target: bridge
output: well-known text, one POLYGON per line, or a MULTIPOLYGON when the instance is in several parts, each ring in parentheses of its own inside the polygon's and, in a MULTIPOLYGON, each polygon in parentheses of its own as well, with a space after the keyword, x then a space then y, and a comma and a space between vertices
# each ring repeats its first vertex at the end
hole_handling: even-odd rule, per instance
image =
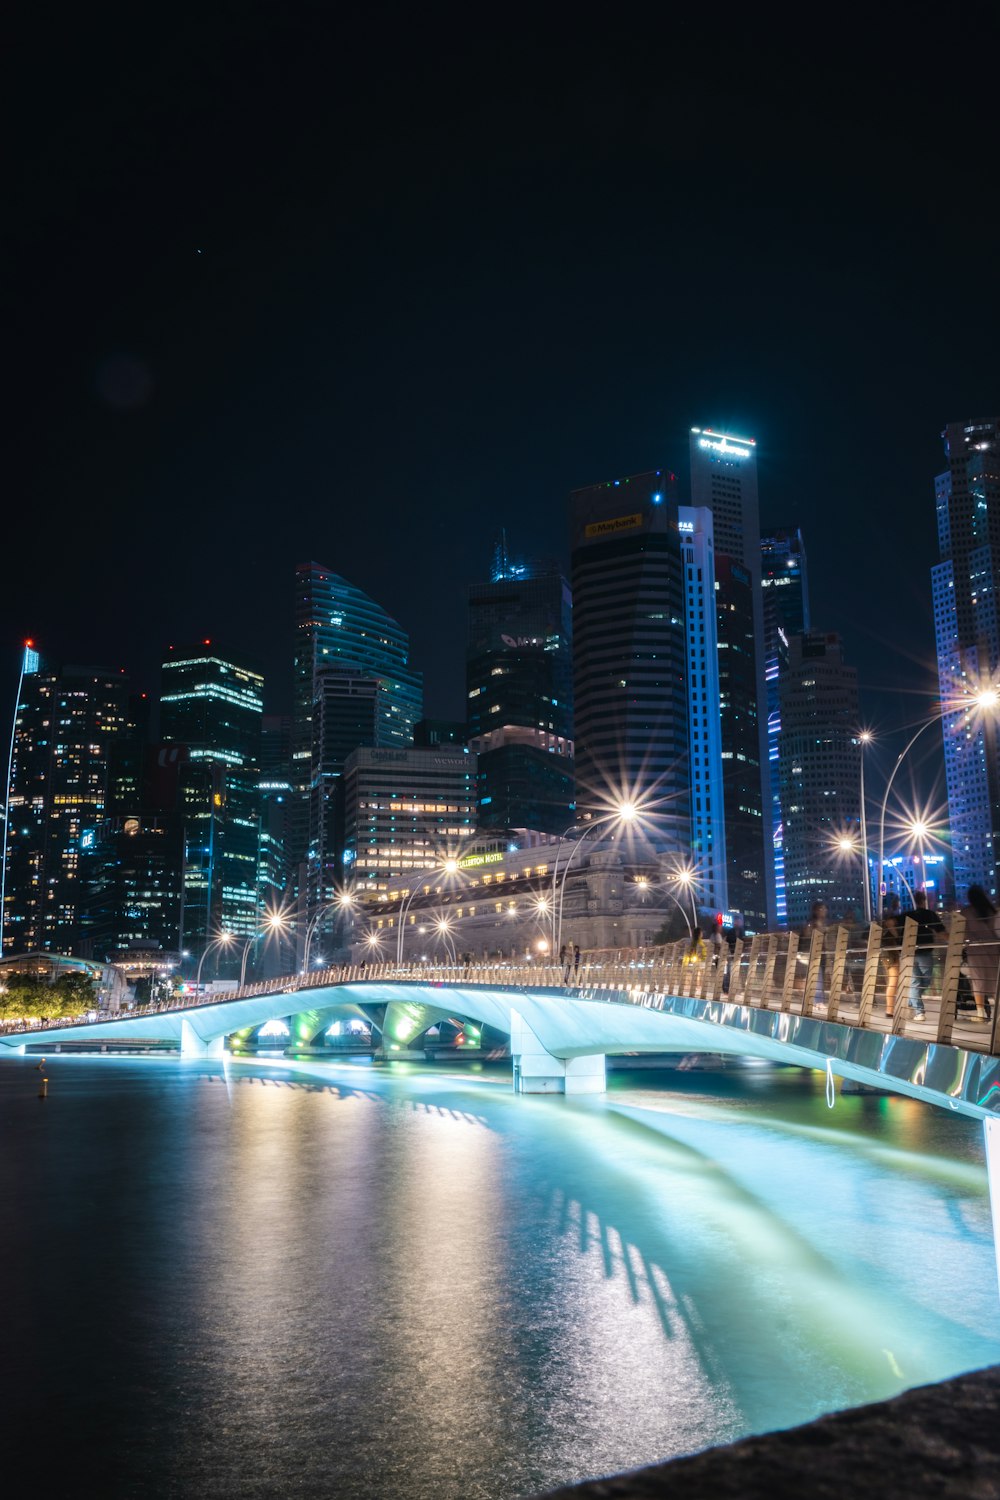
POLYGON ((815 934, 805 946, 795 933, 770 934, 691 963, 685 942, 658 949, 588 954, 577 969, 514 963, 348 965, 256 983, 216 999, 196 997, 90 1018, 0 1028, 0 1052, 44 1045, 175 1045, 183 1056, 219 1055, 228 1037, 253 1032, 272 1019, 290 1020, 293 1047, 309 1045, 336 1019, 359 1015, 382 1036, 379 1056, 403 1056, 438 1021, 477 1022, 509 1035, 517 1092, 603 1092, 607 1054, 721 1053, 795 1064, 918 1099, 984 1120, 1000 1116, 1000 1065, 997 1016, 984 1026, 956 1008, 965 936, 959 915, 936 956, 941 980, 919 1021, 905 1006, 915 955, 915 924, 908 924, 898 958, 897 1003, 887 1015, 886 967, 877 924, 869 930, 864 949, 850 950, 846 927, 815 934))
POLYGON ((353 964, 254 984, 215 1000, 195 998, 90 1018, 0 1028, 0 1054, 40 1047, 174 1044, 184 1057, 221 1056, 227 1037, 250 1033, 277 1018, 291 1020, 293 1050, 323 1034, 333 1019, 359 1015, 381 1035, 381 1057, 406 1056, 418 1039, 440 1020, 476 1021, 509 1035, 515 1091, 522 1093, 594 1094, 605 1089, 605 1057, 611 1054, 708 1053, 750 1057, 826 1071, 831 1096, 835 1077, 911 1097, 983 1121, 999 1275, 1000 1271, 1000 1066, 997 1007, 989 1024, 977 1023, 958 1009, 959 978, 965 951, 963 918, 956 916, 937 956, 938 990, 924 994, 925 1014, 918 1020, 906 1005, 915 952, 916 925, 908 922, 891 983, 877 924, 869 930, 864 949, 850 951, 845 927, 814 935, 801 953, 796 933, 770 934, 693 962, 684 942, 663 949, 591 954, 574 970, 530 964, 353 964))

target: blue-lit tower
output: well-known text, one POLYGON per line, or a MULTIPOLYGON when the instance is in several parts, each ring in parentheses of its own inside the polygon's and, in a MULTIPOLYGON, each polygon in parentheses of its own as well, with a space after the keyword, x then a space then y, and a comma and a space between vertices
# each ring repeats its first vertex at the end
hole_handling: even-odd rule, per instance
POLYGON ((996 901, 1000 884, 1000 757, 995 720, 989 715, 971 716, 966 708, 946 709, 987 685, 996 687, 1000 670, 1000 418, 950 423, 943 432, 947 468, 936 479, 937 531, 941 561, 932 569, 932 589, 941 701, 946 710, 942 722, 948 803, 956 893, 962 901, 970 884, 980 884, 996 901))

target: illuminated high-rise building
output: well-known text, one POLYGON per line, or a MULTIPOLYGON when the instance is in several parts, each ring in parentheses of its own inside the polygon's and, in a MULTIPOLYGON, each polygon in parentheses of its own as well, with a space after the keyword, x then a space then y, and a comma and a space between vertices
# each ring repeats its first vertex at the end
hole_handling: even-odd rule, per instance
POLYGON ((864 875, 857 843, 860 827, 860 746, 858 738, 859 704, 856 670, 845 663, 838 634, 811 631, 789 637, 788 663, 779 680, 781 727, 779 762, 779 785, 784 826, 784 861, 788 925, 799 927, 807 922, 813 901, 823 900, 834 918, 863 908, 864 875), (845 836, 856 846, 846 854, 839 852, 838 841, 845 836))
POLYGON ((109 795, 112 749, 128 730, 128 690, 123 675, 86 667, 48 668, 30 645, 25 654, 13 730, 8 787, 3 907, 3 952, 15 954, 39 950, 72 953, 79 941, 83 893, 80 862, 105 811, 109 795))
POLYGON ((574 809, 572 678, 572 608, 569 587, 555 563, 511 558, 504 541, 496 548, 491 580, 469 588, 466 672, 467 738, 478 759, 478 818, 480 827, 491 829, 529 828, 560 834, 571 821, 574 809))
POLYGON ((401 750, 361 748, 348 755, 341 790, 344 824, 344 858, 351 888, 364 901, 376 900, 393 877, 441 869, 443 862, 462 853, 476 829, 476 755, 465 747, 445 745, 401 750))
POLYGON ((716 571, 712 511, 706 507, 679 506, 678 520, 683 562, 684 609, 687 675, 691 826, 691 851, 698 878, 698 898, 703 906, 723 912, 730 908, 724 810, 720 696, 720 662, 716 600, 716 571))
POLYGON ((579 489, 571 495, 574 714, 577 811, 581 815, 601 815, 623 799, 640 800, 659 815, 662 844, 687 847, 689 836, 688 714, 684 617, 684 570, 673 474, 659 470, 579 489))
POLYGON ((404 749, 412 744, 414 727, 423 712, 422 675, 409 665, 409 636, 385 610, 356 586, 326 567, 312 561, 295 569, 295 638, 291 740, 293 795, 291 830, 291 859, 294 868, 308 862, 301 896, 312 907, 331 897, 337 874, 336 791, 348 753, 361 746, 404 749))
POLYGON ((224 931, 242 939, 251 935, 258 925, 258 873, 260 817, 259 762, 261 747, 263 678, 249 667, 219 653, 208 640, 195 647, 173 648, 163 665, 159 728, 163 741, 187 747, 187 760, 180 770, 180 800, 184 829, 183 905, 180 947, 199 957, 206 944, 224 931))
POLYGON ((779 679, 788 662, 788 643, 791 636, 810 630, 806 553, 801 529, 778 529, 761 538, 765 670, 767 698, 767 730, 771 804, 770 833, 775 890, 775 910, 778 923, 783 926, 787 919, 784 865, 784 834, 778 769, 781 727, 779 679))
MULTIPOLYGON (((719 730, 723 776, 722 789, 729 908, 742 913, 747 932, 764 930, 774 912, 774 875, 765 840, 770 843, 770 797, 767 752, 765 659, 759 516, 755 440, 695 427, 690 435, 691 507, 711 511, 715 561, 715 597, 717 624, 719 730)), ((712 788, 713 808, 719 792, 712 788)))
MULTIPOLYGON (((931 571, 941 701, 946 708, 986 685, 997 686, 1000 673, 1000 418, 950 423, 942 433, 947 467, 936 479, 937 526, 940 561, 931 571)), ((963 708, 945 712, 942 724, 955 888, 962 901, 970 884, 980 884, 996 901, 1000 887, 1000 750, 995 719, 991 714, 971 715, 963 708)))

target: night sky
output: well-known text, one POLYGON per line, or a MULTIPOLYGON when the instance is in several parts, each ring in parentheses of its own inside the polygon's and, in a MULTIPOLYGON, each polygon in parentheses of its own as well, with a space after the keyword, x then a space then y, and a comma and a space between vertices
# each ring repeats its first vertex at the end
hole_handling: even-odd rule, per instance
POLYGON ((4 268, 8 479, 0 635, 0 685, 12 703, 20 640, 31 633, 53 659, 119 664, 153 693, 164 646, 206 636, 262 665, 269 711, 289 709, 293 565, 316 558, 362 586, 409 629, 432 715, 463 714, 464 588, 486 577, 492 539, 503 524, 513 550, 567 558, 567 494, 573 487, 666 464, 684 474, 692 423, 757 437, 762 523, 804 526, 816 626, 842 631, 872 720, 888 731, 923 718, 935 689, 929 570, 936 557, 933 492, 945 422, 998 411, 996 128, 975 11, 965 11, 955 67, 943 54, 946 27, 915 33, 907 10, 890 36, 848 27, 816 38, 763 29, 754 14, 707 32, 678 17, 660 34, 637 29, 637 12, 589 33, 570 9, 546 32, 530 11, 464 12, 459 26, 428 10, 236 5, 42 17, 37 34, 8 38, 4 86, 8 114, 4 268))

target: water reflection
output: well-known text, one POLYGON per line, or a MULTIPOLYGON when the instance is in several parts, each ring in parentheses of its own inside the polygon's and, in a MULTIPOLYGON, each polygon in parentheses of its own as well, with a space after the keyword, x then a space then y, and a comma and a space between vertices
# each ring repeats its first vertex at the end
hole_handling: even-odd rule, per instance
POLYGON ((984 1172, 976 1126, 905 1100, 841 1099, 832 1113, 808 1075, 790 1073, 617 1077, 606 1100, 514 1099, 507 1079, 327 1062, 58 1059, 44 1113, 23 1084, 33 1076, 17 1060, 0 1067, 0 1122, 20 1149, 0 1159, 0 1188, 13 1209, 0 1274, 20 1294, 9 1302, 10 1347, 20 1351, 4 1406, 27 1442, 44 1442, 55 1405, 78 1473, 99 1474, 104 1495, 276 1495, 512 1497, 798 1420, 1000 1358, 1000 1329, 984 1172), (59 1361, 38 1357, 36 1319, 59 1328, 59 1361))

